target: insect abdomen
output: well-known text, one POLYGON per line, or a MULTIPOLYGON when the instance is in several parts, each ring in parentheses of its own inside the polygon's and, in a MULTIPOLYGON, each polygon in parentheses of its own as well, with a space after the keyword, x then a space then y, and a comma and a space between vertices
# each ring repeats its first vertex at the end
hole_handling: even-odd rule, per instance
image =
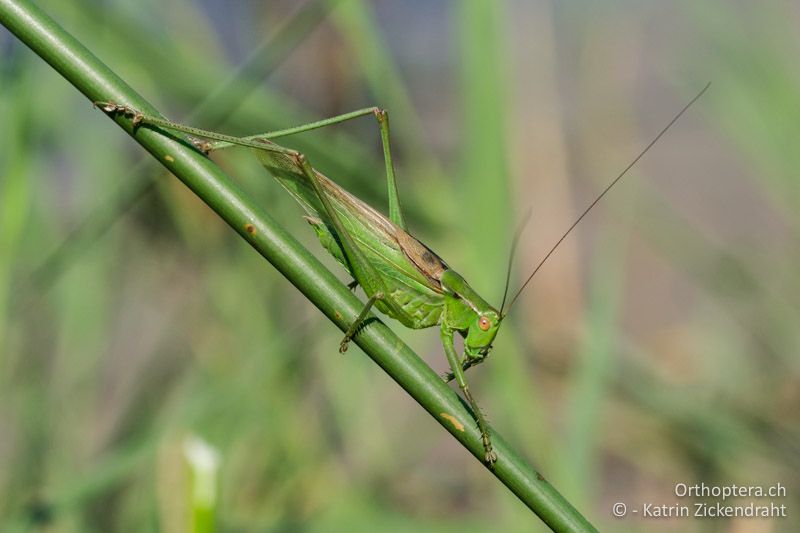
POLYGON ((402 309, 405 316, 399 316, 389 309, 381 311, 401 322, 405 326, 412 329, 423 329, 437 325, 440 321, 443 309, 442 297, 438 294, 434 295, 427 295, 421 292, 403 287, 396 287, 390 292, 390 296, 402 309))
POLYGON ((325 225, 323 221, 315 217, 306 216, 305 219, 311 225, 323 247, 352 275, 345 258, 340 244, 334 236, 334 233, 325 225))

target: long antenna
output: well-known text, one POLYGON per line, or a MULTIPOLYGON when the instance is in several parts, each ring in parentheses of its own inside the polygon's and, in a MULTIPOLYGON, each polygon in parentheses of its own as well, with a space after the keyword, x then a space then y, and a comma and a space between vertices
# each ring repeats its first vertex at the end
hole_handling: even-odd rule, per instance
POLYGON ((549 251, 539 263, 512 299, 506 312, 507 315, 522 292, 528 285, 536 274, 547 260, 564 240, 589 212, 606 194, 660 139, 670 128, 707 90, 711 84, 710 81, 692 100, 688 102, 639 154, 592 202, 566 231, 549 251))
POLYGON ((503 317, 504 315, 503 311, 508 293, 508 292, 515 253, 522 233, 528 222, 532 213, 530 206, 523 217, 520 221, 514 235, 508 261, 507 268, 504 292, 500 312, 500 316, 503 317))

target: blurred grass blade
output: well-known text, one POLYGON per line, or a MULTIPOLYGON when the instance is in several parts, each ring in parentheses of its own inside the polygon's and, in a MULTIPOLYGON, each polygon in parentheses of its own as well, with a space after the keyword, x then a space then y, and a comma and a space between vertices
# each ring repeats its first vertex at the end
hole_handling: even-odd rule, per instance
POLYGON ((476 266, 471 278, 478 289, 499 302, 503 281, 502 274, 506 269, 506 257, 502 254, 487 254, 484 250, 495 250, 498 239, 506 239, 513 233, 514 217, 510 195, 506 126, 508 77, 507 50, 502 38, 502 27, 504 2, 487 2, 480 0, 467 0, 456 4, 461 60, 461 156, 458 178, 459 203, 472 221, 480 221, 469 226, 472 252, 471 263, 476 266))
POLYGON ((220 460, 219 451, 198 436, 190 436, 185 439, 183 445, 184 456, 190 469, 189 498, 190 512, 190 526, 189 530, 193 533, 212 533, 216 530, 215 525, 215 517, 217 505, 217 499, 218 473, 220 460))

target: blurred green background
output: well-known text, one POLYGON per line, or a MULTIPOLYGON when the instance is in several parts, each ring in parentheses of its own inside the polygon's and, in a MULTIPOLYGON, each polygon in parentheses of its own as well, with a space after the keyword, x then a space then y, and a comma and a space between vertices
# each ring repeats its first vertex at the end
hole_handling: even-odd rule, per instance
MULTIPOLYGON (((43 8, 170 118, 234 134, 253 134, 377 104, 390 110, 400 191, 412 232, 438 252, 488 300, 499 305, 511 235, 527 208, 534 214, 521 242, 511 287, 515 287, 591 200, 708 80, 711 90, 583 223, 543 268, 502 329, 489 362, 467 376, 494 426, 602 531, 796 531, 800 526, 800 277, 796 274, 800 251, 800 135, 800 10, 789 2, 586 2, 376 1, 38 1, 43 8), (676 483, 711 485, 784 485, 788 496, 756 502, 788 505, 788 519, 614 519, 612 504, 693 504, 674 495, 676 483)), ((0 30, 0 530, 66 531, 183 531, 188 527, 192 479, 185 444, 201 439, 217 451, 215 515, 219 531, 539 531, 544 526, 355 347, 342 357, 336 351, 341 334, 245 243, 68 84, 4 30, 0 30)), ((386 198, 377 125, 369 118, 282 141, 307 152, 320 170, 385 212, 386 198)), ((349 281, 318 244, 296 205, 244 150, 214 157, 333 270, 349 281)), ((387 320, 438 371, 447 368, 436 330, 407 331, 387 320)))

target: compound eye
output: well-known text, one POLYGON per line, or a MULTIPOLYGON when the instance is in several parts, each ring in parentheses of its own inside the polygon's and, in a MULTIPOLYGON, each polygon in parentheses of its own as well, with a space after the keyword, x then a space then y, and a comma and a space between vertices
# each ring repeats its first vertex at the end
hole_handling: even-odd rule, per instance
POLYGON ((484 331, 488 331, 489 330, 491 326, 491 322, 490 321, 487 317, 483 316, 479 318, 478 324, 479 328, 484 331))

